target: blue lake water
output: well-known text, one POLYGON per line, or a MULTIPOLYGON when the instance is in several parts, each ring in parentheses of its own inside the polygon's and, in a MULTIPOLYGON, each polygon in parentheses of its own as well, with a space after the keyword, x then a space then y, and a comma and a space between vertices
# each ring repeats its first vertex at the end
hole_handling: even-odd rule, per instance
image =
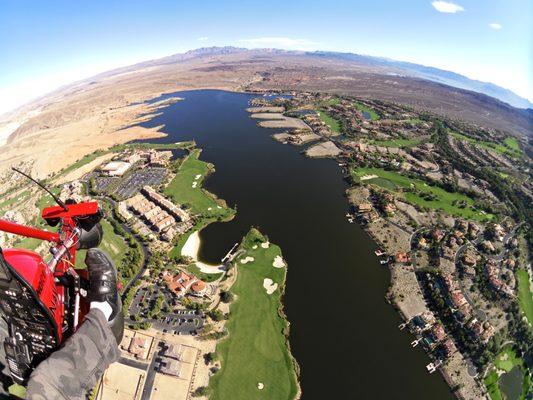
POLYGON ((281 248, 289 266, 285 305, 285 310, 291 325, 290 341, 293 353, 300 365, 303 399, 383 399, 436 400, 454 398, 439 374, 428 375, 424 366, 430 361, 421 348, 411 349, 412 336, 397 329, 401 321, 397 313, 384 299, 390 278, 388 270, 380 265, 373 253, 376 246, 360 226, 347 223, 345 216, 348 206, 344 193, 347 187, 337 163, 332 160, 311 160, 300 154, 301 149, 278 143, 269 136, 277 131, 258 127, 245 110, 253 95, 211 90, 173 93, 165 97, 179 96, 186 99, 160 110, 163 114, 142 125, 149 127, 165 124, 164 131, 170 136, 155 141, 168 143, 194 139, 203 150, 201 159, 215 164, 216 172, 206 180, 206 188, 237 208, 237 217, 230 222, 212 224, 200 233, 203 243, 199 254, 204 261, 218 262, 234 243, 238 242, 251 226, 256 226, 281 248))

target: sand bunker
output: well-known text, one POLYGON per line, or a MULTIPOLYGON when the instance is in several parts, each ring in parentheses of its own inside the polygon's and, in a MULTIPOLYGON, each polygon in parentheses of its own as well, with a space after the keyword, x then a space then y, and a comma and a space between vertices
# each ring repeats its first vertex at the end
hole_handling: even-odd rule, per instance
POLYGON ((281 268, 285 267, 285 263, 282 257, 278 255, 274 258, 273 265, 276 268, 281 268))
POLYGON ((378 178, 378 176, 376 175, 365 175, 360 177, 360 181, 370 180, 371 179, 378 178))
POLYGON ((246 257, 240 260, 242 264, 246 264, 250 262, 253 262, 254 260, 254 258, 249 256, 246 257))
POLYGON ((277 289, 278 285, 278 284, 273 282, 272 279, 268 278, 265 278, 263 284, 263 285, 266 290, 267 294, 271 294, 277 289))
POLYGON ((255 245, 252 247, 254 250, 258 248, 258 247, 259 246, 255 245))
POLYGON ((261 382, 260 381, 257 385, 257 387, 260 391, 261 390, 264 388, 264 384, 261 382))
POLYGON ((265 243, 261 243, 261 247, 265 249, 269 248, 270 244, 269 242, 263 242, 265 243))

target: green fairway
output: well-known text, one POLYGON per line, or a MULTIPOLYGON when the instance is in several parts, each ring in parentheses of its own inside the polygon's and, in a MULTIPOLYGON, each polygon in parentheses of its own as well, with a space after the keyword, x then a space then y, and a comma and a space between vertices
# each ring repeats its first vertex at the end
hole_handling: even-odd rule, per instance
POLYGON ((499 377, 497 372, 493 371, 488 375, 487 376, 484 380, 485 385, 492 400, 503 400, 501 392, 499 386, 499 377))
MULTIPOLYGON (((47 207, 56 206, 55 202, 49 194, 42 194, 38 193, 38 198, 35 204, 39 211, 38 215, 31 221, 27 224, 32 226, 50 231, 56 231, 58 227, 50 227, 41 217, 41 213, 43 209, 47 207)), ((29 250, 35 250, 42 242, 42 240, 31 238, 24 238, 20 236, 20 241, 14 244, 14 248, 21 248, 29 250)), ((59 188, 48 188, 57 196, 60 192, 59 188)))
POLYGON ((357 102, 353 104, 355 105, 355 106, 359 111, 368 113, 370 117, 371 120, 374 121, 380 119, 380 116, 371 108, 361 103, 357 102))
POLYGON ((523 377, 522 388, 522 392, 518 400, 524 400, 531 389, 531 382, 530 375, 524 369, 528 370, 523 359, 517 356, 516 352, 508 345, 497 355, 493 361, 494 366, 497 370, 493 370, 485 377, 484 382, 487 389, 492 400, 501 400, 505 398, 501 390, 500 385, 501 376, 499 375, 497 369, 501 372, 508 373, 516 367, 520 368, 523 377))
POLYGON ((162 150, 183 149, 187 149, 192 148, 196 145, 194 141, 185 141, 187 142, 165 143, 150 143, 146 142, 138 143, 139 142, 121 144, 113 146, 109 151, 115 152, 119 152, 123 151, 127 149, 145 149, 162 150))
POLYGON ((202 189, 202 184, 205 179, 214 169, 213 165, 199 160, 201 149, 193 149, 181 164, 176 175, 164 191, 176 204, 188 206, 193 213, 199 215, 206 217, 213 217, 221 219, 230 217, 235 211, 226 207, 211 194, 202 189))
POLYGON ((65 175, 70 172, 75 170, 91 162, 97 158, 110 152, 109 150, 104 151, 102 150, 98 150, 90 154, 86 155, 77 161, 73 164, 61 171, 59 175, 65 175))
POLYGON ((530 284, 529 277, 527 270, 521 269, 516 270, 516 278, 518 282, 518 295, 520 307, 524 313, 530 325, 533 325, 533 294, 531 290, 530 284))
POLYGON ((413 147, 429 139, 426 135, 418 138, 408 139, 403 139, 397 138, 399 139, 383 140, 374 140, 370 143, 377 146, 397 148, 409 147, 413 147))
POLYGON ((194 263, 187 266, 186 267, 187 270, 201 280, 205 282, 212 282, 217 280, 222 277, 222 272, 218 273, 206 273, 202 272, 194 263))
POLYGON ((520 152, 521 150, 519 146, 518 141, 515 137, 508 137, 503 140, 504 145, 513 150, 520 152))
POLYGON ((324 110, 322 109, 317 111, 317 116, 334 132, 339 133, 341 129, 341 125, 339 121, 327 114, 328 113, 324 110))
POLYGON ((25 200, 30 193, 30 191, 29 190, 25 190, 19 194, 1 202, 0 203, 0 209, 5 209, 14 204, 15 203, 20 202, 25 200))
POLYGON ((237 279, 231 290, 236 296, 236 300, 231 304, 230 317, 226 325, 229 336, 217 345, 218 358, 221 362, 221 369, 210 379, 211 400, 248 400, 252 399, 277 400, 288 400, 294 398, 298 390, 297 379, 294 363, 289 351, 284 334, 288 327, 287 321, 279 313, 286 274, 286 268, 274 268, 273 263, 275 257, 282 255, 279 246, 271 245, 265 249, 260 245, 267 241, 257 230, 253 229, 246 235, 240 248, 246 251, 237 258, 237 279), (278 288, 269 296, 263 286, 265 277, 278 284, 278 288), (254 257, 253 261, 244 264, 240 261, 247 257, 254 257), (262 390, 258 389, 259 382, 264 385, 262 390))
MULTIPOLYGON (((118 268, 121 264, 122 258, 126 252, 128 247, 123 237, 116 234, 113 229, 112 225, 105 219, 101 219, 101 223, 104 233, 102 241, 99 248, 105 251, 112 259, 118 268)), ((77 252, 76 263, 76 267, 81 268, 85 267, 84 261, 86 252, 86 250, 81 250, 77 252)))
POLYGON ((518 145, 516 139, 508 137, 504 140, 504 144, 501 144, 488 141, 484 141, 475 139, 454 131, 449 131, 450 134, 455 138, 459 140, 465 141, 479 146, 483 148, 489 149, 501 154, 507 155, 513 157, 521 157, 523 154, 518 145))
POLYGON ((511 347, 507 347, 502 350, 494 360, 494 364, 497 368, 506 371, 504 372, 509 372, 516 366, 521 366, 523 363, 522 359, 516 355, 515 351, 511 347))
POLYGON ((391 191, 400 192, 407 202, 432 209, 441 210, 448 214, 481 221, 493 219, 493 214, 484 214, 479 210, 474 209, 475 203, 473 199, 461 193, 451 193, 437 186, 431 186, 419 179, 408 177, 397 172, 385 170, 381 168, 358 168, 351 172, 355 180, 363 183, 376 185, 391 191), (360 181, 360 178, 366 175, 376 175, 376 178, 360 181), (422 196, 430 194, 436 199, 427 199, 422 196), (459 203, 463 203, 466 205, 463 209, 459 203))

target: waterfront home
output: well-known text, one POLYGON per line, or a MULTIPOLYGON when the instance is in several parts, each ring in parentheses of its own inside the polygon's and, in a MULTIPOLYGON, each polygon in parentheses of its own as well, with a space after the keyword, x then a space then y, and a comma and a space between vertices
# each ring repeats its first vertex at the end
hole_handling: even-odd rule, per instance
POLYGON ((398 252, 395 256, 395 261, 398 263, 407 263, 411 262, 411 259, 408 253, 402 252, 398 252))

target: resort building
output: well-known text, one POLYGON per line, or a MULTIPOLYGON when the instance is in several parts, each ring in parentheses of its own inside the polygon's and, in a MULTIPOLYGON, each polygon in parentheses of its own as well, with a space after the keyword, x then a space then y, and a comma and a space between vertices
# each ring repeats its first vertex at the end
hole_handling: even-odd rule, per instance
POLYGON ((102 171, 106 173, 109 176, 121 176, 130 168, 132 164, 128 162, 124 161, 111 161, 104 166, 102 167, 102 171))
POLYGON ((176 275, 172 275, 167 271, 163 274, 163 278, 168 286, 174 293, 178 298, 182 298, 184 296, 188 293, 192 295, 198 296, 202 296, 206 293, 207 285, 202 281, 197 278, 193 275, 189 275, 182 271, 176 275))

